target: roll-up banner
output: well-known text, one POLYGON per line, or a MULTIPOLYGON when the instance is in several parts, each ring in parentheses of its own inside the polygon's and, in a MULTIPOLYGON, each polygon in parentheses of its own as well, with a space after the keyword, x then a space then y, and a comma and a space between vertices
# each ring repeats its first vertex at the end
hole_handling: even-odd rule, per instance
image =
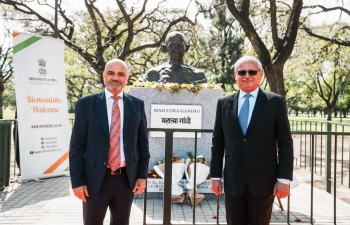
POLYGON ((66 89, 64 67, 64 44, 62 40, 18 32, 13 32, 13 57, 15 81, 15 85, 19 139, 21 169, 21 175, 18 180, 27 180, 45 178, 69 174, 69 165, 68 161, 69 151, 69 141, 70 135, 66 89))

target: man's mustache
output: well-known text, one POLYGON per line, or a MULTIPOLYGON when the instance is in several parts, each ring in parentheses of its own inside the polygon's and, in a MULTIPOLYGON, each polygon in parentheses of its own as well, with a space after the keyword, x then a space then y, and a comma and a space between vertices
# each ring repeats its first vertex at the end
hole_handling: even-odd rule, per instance
POLYGON ((118 83, 117 84, 121 85, 122 83, 118 81, 112 81, 108 84, 118 83))

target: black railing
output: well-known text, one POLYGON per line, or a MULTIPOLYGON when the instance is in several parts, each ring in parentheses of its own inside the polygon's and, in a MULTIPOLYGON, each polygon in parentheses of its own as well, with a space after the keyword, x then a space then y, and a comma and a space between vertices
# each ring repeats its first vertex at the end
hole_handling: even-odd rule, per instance
MULTIPOLYGON (((171 225, 171 199, 172 177, 172 167, 173 145, 173 138, 175 132, 190 132, 195 133, 194 157, 196 160, 197 156, 197 147, 198 133, 212 133, 213 130, 209 129, 172 129, 152 128, 148 128, 148 132, 155 131, 165 132, 165 166, 164 181, 163 204, 163 225, 171 225)), ((144 201, 143 224, 146 225, 147 199, 148 198, 144 197, 144 201)), ((194 184, 196 184, 196 176, 197 172, 196 163, 194 163, 194 184)), ((219 198, 218 196, 217 207, 217 218, 216 220, 218 225, 219 217, 219 198)), ((195 224, 195 207, 193 207, 193 219, 192 223, 195 224)), ((196 199, 194 196, 194 201, 193 205, 196 206, 196 199)), ((196 195, 196 185, 194 185, 194 192, 196 195)), ((146 188, 144 196, 147 196, 147 188, 146 188)), ((151 224, 154 225, 154 223, 151 224)))
MULTIPOLYGON (((314 174, 319 174, 325 177, 326 189, 329 193, 333 185, 333 222, 337 225, 337 204, 336 200, 337 192, 337 184, 341 184, 350 187, 350 181, 349 168, 350 156, 349 152, 350 148, 350 126, 342 124, 327 122, 301 121, 291 121, 291 127, 293 135, 300 135, 299 143, 294 143, 294 146, 298 145, 300 148, 300 155, 298 163, 300 167, 311 171, 310 208, 310 223, 313 224, 314 210, 314 174), (346 159, 346 155, 349 155, 349 159, 346 159)), ((211 133, 212 129, 195 129, 191 130, 185 129, 167 129, 149 128, 148 131, 160 131, 165 133, 165 144, 164 148, 165 154, 165 171, 164 182, 163 205, 163 224, 167 225, 171 225, 171 185, 172 163, 174 132, 195 132, 194 147, 194 157, 197 158, 197 139, 198 133, 211 133)), ((144 198, 143 224, 146 225, 146 216, 147 198, 144 198)), ((288 197, 287 212, 287 224, 290 224, 290 197, 288 197)), ((10 164, 13 165, 13 176, 15 177, 16 164, 14 155, 12 155, 10 164)), ((217 201, 217 216, 215 224, 219 224, 219 205, 220 199, 218 196, 217 201)), ((196 210, 193 206, 193 215, 192 224, 196 224, 196 210)), ((5 121, 10 121, 14 125, 17 120, 0 120, 0 122, 5 121)), ((196 164, 194 164, 194 179, 196 178, 196 164)), ((4 132, 0 129, 0 136, 4 136, 4 132)), ((194 186, 194 193, 196 193, 196 185, 194 186)), ((15 154, 15 152, 12 147, 12 154, 15 154)), ((73 125, 74 119, 70 119, 73 125)), ((193 184, 197 184, 195 179, 193 184)), ((12 132, 12 127, 11 130, 5 132, 12 132)), ((144 196, 148 196, 146 192, 144 196)))
POLYGON ((300 156, 299 167, 306 169, 311 170, 311 165, 312 163, 314 173, 325 177, 325 188, 327 192, 331 193, 332 180, 336 177, 340 184, 344 185, 350 189, 350 138, 348 134, 350 131, 350 124, 330 122, 300 121, 290 120, 291 129, 293 133, 300 132, 310 132, 308 133, 300 133, 300 156), (332 175, 332 164, 334 163, 334 159, 332 159, 332 154, 336 156, 338 165, 337 170, 339 173, 332 175), (315 152, 315 156, 311 158, 311 140, 312 136, 309 134, 315 134, 319 134, 314 136, 315 152), (327 131, 327 135, 323 133, 327 131))
POLYGON ((9 185, 10 175, 10 160, 11 130, 11 122, 9 121, 0 121, 0 190, 2 190, 9 185))
MULTIPOLYGON (((171 129, 149 128, 148 131, 160 131, 165 133, 165 168, 164 181, 163 204, 163 225, 171 225, 171 189, 172 165, 173 143, 174 132, 194 132, 195 136, 194 143, 195 141, 194 158, 197 158, 197 133, 210 133, 213 131, 209 129, 171 129)), ((310 198, 311 205, 310 206, 310 223, 313 224, 314 218, 314 182, 316 147, 315 143, 316 137, 321 137, 325 136, 330 137, 330 139, 338 140, 338 136, 350 138, 350 132, 313 132, 293 131, 292 134, 294 135, 309 136, 311 141, 309 146, 310 158, 311 181, 310 198)), ((333 182, 333 199, 334 197, 333 206, 333 218, 334 224, 337 224, 336 196, 337 184, 337 141, 335 141, 333 151, 334 153, 333 160, 328 159, 333 162, 333 179, 329 180, 329 182, 333 182)), ((147 198, 144 197, 143 225, 147 225, 146 217, 147 207, 147 198)), ((290 197, 289 195, 287 206, 287 224, 290 224, 290 197)), ((217 197, 217 216, 215 224, 219 225, 219 204, 220 198, 217 197)), ((195 207, 192 207, 193 213, 193 219, 192 224, 196 224, 195 207)), ((301 138, 299 143, 294 143, 295 146, 297 144, 302 145, 303 140, 301 138)), ((194 179, 196 179, 196 165, 194 171, 194 179)), ((144 196, 147 196, 147 188, 145 194, 144 196)), ((305 156, 305 164, 307 158, 305 156)), ((197 193, 195 189, 193 193, 197 193)), ((196 180, 193 181, 196 185, 196 180)), ((306 153, 306 148, 304 152, 306 153)))
MULTIPOLYGON (((331 173, 332 168, 330 167, 333 162, 333 177, 326 178, 326 189, 329 183, 333 183, 333 220, 334 224, 337 224, 337 208, 336 204, 337 184, 338 183, 337 178, 337 172, 338 168, 337 164, 337 159, 338 141, 331 142, 333 136, 336 141, 340 135, 343 139, 345 137, 350 138, 350 132, 300 132, 294 131, 291 133, 302 135, 309 136, 311 141, 310 146, 310 160, 311 182, 311 197, 310 216, 310 220, 312 225, 314 211, 313 213, 314 206, 313 208, 314 200, 314 177, 316 165, 316 150, 317 148, 316 143, 316 139, 323 136, 327 136, 327 154, 326 152, 327 157, 326 162, 329 161, 329 163, 326 163, 326 170, 331 173), (331 152, 334 152, 333 159, 332 158, 331 152), (333 148, 329 146, 335 146, 333 148)), ((307 161, 306 148, 304 154, 305 165, 307 161)), ((341 176, 343 179, 343 172, 341 176)), ((343 164, 343 158, 342 160, 342 166, 343 164)), ((302 143, 302 139, 300 142, 302 143)), ((342 147, 343 149, 343 142, 342 147)), ((288 222, 289 225, 289 219, 288 222)), ((288 211, 289 213, 289 208, 288 211)))
POLYGON ((17 133, 18 135, 17 128, 19 126, 14 126, 18 123, 16 119, 0 119, 0 175, 0 186, 0 190, 8 186, 11 178, 11 170, 13 173, 12 177, 15 177, 17 168, 15 161, 16 157, 16 151, 11 152, 12 149, 16 149, 17 142, 13 140, 17 140, 17 133), (10 167, 13 165, 13 168, 10 167))

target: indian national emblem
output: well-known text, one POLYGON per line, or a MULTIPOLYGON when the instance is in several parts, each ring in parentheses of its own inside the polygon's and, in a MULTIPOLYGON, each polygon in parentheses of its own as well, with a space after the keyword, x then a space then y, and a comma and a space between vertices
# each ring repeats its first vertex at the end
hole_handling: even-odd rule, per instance
POLYGON ((46 75, 47 71, 45 68, 47 62, 43 59, 39 59, 38 62, 38 63, 40 67, 39 71, 40 75, 46 75))

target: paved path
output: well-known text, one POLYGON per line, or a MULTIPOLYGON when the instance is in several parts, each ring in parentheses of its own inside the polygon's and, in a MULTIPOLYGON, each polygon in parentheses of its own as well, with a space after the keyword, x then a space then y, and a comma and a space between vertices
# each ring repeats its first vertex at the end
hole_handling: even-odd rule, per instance
MULTIPOLYGON (((71 193, 70 181, 69 177, 57 177, 38 181, 32 181, 19 184, 15 183, 0 192, 0 224, 48 224, 52 225, 77 224, 82 224, 82 209, 81 202, 71 193)), ((297 223, 296 220, 302 221, 302 223, 310 223, 310 199, 311 187, 302 180, 299 185, 291 190, 290 213, 290 223, 297 223)), ((314 189, 314 199, 313 214, 314 224, 333 224, 333 196, 324 191, 314 189)), ((216 216, 216 200, 205 200, 200 205, 196 207, 196 223, 201 224, 209 223, 213 224, 217 221, 212 217, 216 216)), ((184 204, 172 204, 172 223, 185 224, 192 224, 192 209, 186 201, 184 204)), ((147 203, 147 224, 162 224, 162 199, 149 199, 147 203)), ((337 200, 337 224, 350 224, 350 205, 340 200, 337 200)), ((274 206, 271 224, 287 224, 287 200, 283 198, 282 203, 285 209, 281 211, 276 202, 274 206)), ((135 199, 132 206, 131 225, 141 225, 143 217, 143 199, 135 199)), ((225 224, 225 212, 223 201, 220 201, 220 224, 225 224)), ((104 223, 109 225, 109 216, 108 212, 104 223)))

